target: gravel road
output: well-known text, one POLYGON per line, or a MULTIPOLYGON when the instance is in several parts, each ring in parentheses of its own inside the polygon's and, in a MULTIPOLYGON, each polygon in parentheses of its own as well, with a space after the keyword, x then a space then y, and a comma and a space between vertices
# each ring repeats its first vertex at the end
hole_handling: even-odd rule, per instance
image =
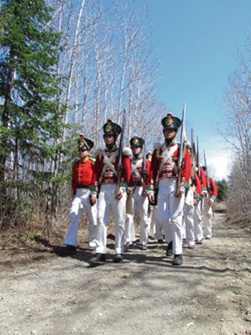
POLYGON ((151 241, 147 252, 135 248, 125 254, 125 260, 117 265, 111 261, 114 251, 114 240, 108 239, 109 251, 107 264, 94 268, 90 268, 87 261, 91 255, 91 250, 81 248, 76 255, 69 257, 59 257, 55 252, 48 252, 48 257, 35 257, 29 262, 14 262, 14 256, 7 261, 7 255, 5 250, 0 251, 0 335, 26 335, 30 334, 45 335, 121 335, 142 334, 147 335, 170 334, 214 335, 219 334, 230 335, 251 334, 251 263, 250 232, 238 225, 232 225, 226 221, 224 213, 216 213, 214 220, 214 237, 210 240, 205 240, 202 245, 196 245, 195 250, 184 249, 184 265, 177 267, 171 266, 171 260, 165 257, 165 244, 159 244, 155 241, 151 241))

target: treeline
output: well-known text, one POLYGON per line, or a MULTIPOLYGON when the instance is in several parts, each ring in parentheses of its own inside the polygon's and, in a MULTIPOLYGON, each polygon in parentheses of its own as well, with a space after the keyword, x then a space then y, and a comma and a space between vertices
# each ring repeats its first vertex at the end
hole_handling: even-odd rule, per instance
MULTIPOLYGON (((80 131, 95 142, 95 150, 102 145, 102 126, 109 118, 120 124, 123 108, 127 111, 125 137, 127 141, 135 134, 144 138, 147 146, 151 150, 153 143, 162 141, 159 122, 168 109, 159 102, 156 90, 156 80, 158 73, 158 60, 151 43, 151 26, 147 19, 147 14, 143 4, 133 0, 124 1, 78 0, 3 0, 0 5, 0 212, 0 229, 38 222, 44 231, 51 231, 62 218, 68 217, 68 209, 71 166, 76 156, 76 138, 80 131)), ((231 217, 237 217, 236 202, 242 205, 241 212, 246 218, 250 213, 249 205, 250 183, 250 104, 249 99, 250 69, 245 62, 240 74, 232 80, 227 98, 231 112, 227 117, 229 121, 234 138, 233 144, 238 154, 229 179, 228 199, 229 203, 228 212, 231 217)))
POLYGON ((102 142, 102 126, 109 118, 121 124, 121 114, 123 109, 127 109, 126 139, 136 134, 144 136, 147 145, 157 140, 156 136, 158 125, 156 121, 166 114, 166 108, 160 105, 156 98, 155 79, 158 63, 153 53, 148 34, 149 30, 144 7, 139 8, 137 2, 133 1, 120 2, 91 0, 22 0, 1 1, 0 22, 0 143, 0 228, 25 224, 36 221, 41 222, 42 228, 53 228, 62 212, 69 193, 69 177, 73 160, 76 155, 76 136, 81 132, 94 140, 96 149, 102 142))
POLYGON ((251 78, 251 48, 250 29, 247 35, 246 42, 242 51, 239 55, 239 66, 235 73, 230 77, 225 96, 225 106, 226 114, 223 116, 225 121, 226 127, 222 129, 222 134, 226 142, 232 151, 232 160, 230 174, 228 180, 228 192, 227 209, 228 217, 234 222, 238 222, 242 221, 246 226, 251 226, 251 166, 251 78))

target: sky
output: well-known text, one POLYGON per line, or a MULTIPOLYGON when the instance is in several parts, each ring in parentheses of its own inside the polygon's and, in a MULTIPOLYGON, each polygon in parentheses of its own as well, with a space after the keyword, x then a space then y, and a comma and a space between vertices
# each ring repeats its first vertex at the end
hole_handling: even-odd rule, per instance
MULTIPOLYGON (((218 130, 224 125, 224 118, 221 122, 219 116, 225 113, 223 106, 223 101, 229 78, 239 66, 238 50, 243 52, 247 35, 251 25, 251 0, 137 0, 145 4, 148 11, 148 19, 154 29, 152 35, 152 43, 160 61, 159 77, 157 81, 157 93, 159 98, 174 115, 181 118, 184 102, 186 106, 186 126, 188 130, 193 129, 195 138, 199 139, 201 163, 203 163, 203 154, 205 151, 207 165, 213 178, 219 180, 226 178, 230 171, 231 163, 231 153, 218 130)), ((187 137, 190 138, 190 130, 187 137)))

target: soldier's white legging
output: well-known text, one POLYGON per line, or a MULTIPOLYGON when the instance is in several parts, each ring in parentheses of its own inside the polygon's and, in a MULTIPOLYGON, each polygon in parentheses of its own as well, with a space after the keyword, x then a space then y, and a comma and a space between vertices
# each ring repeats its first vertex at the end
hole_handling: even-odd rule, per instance
POLYGON ((77 246, 77 236, 80 219, 84 209, 86 210, 89 223, 89 237, 88 239, 90 247, 96 247, 97 212, 97 205, 91 206, 90 201, 90 190, 87 188, 80 188, 76 190, 76 194, 73 199, 70 211, 68 229, 64 242, 65 245, 77 246))
POLYGON ((209 201, 207 197, 204 197, 202 201, 203 201, 202 208, 202 215, 204 231, 205 236, 211 238, 212 236, 212 218, 213 214, 212 205, 209 204, 209 201))
MULTIPOLYGON (((156 219, 156 214, 157 206, 153 206, 152 211, 151 210, 149 218, 150 222, 150 225, 152 225, 152 231, 153 236, 159 240, 163 240, 165 234, 163 230, 159 226, 159 224, 156 219)), ((150 229, 151 227, 149 227, 149 231, 150 229)))
POLYGON ((194 214, 193 195, 193 190, 194 189, 190 188, 187 193, 185 200, 183 212, 184 216, 185 231, 185 235, 186 243, 189 245, 194 245, 194 214))
POLYGON ((108 223, 110 216, 111 210, 115 221, 115 252, 118 254, 123 254, 124 250, 124 233, 125 229, 126 209, 126 192, 123 193, 123 197, 119 200, 115 199, 116 188, 116 184, 102 184, 100 190, 97 206, 98 214, 98 229, 97 238, 99 246, 95 249, 97 253, 106 253, 107 239, 107 229, 108 223))
POLYGON ((148 239, 149 229, 150 223, 148 211, 149 201, 147 196, 142 194, 143 192, 143 187, 141 187, 137 186, 134 190, 132 196, 132 212, 131 214, 127 214, 126 225, 126 241, 131 242, 135 241, 134 224, 134 219, 137 208, 138 209, 140 217, 140 244, 147 245, 148 239))
POLYGON ((200 200, 198 204, 194 206, 194 234, 195 240, 200 241, 202 241, 203 237, 202 219, 201 214, 201 201, 203 200, 200 200))
POLYGON ((158 203, 156 210, 156 219, 158 222, 160 227, 164 230, 167 244, 171 241, 173 242, 173 254, 182 254, 182 221, 184 201, 184 193, 181 198, 175 197, 177 182, 177 178, 166 178, 159 181, 158 203))

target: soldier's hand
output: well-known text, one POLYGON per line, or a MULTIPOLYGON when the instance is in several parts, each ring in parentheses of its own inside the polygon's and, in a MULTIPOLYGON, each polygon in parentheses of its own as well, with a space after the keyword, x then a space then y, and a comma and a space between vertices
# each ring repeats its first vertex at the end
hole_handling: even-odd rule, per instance
POLYGON ((175 194, 176 199, 177 198, 181 198, 184 193, 183 193, 179 191, 175 194))
POLYGON ((90 202, 91 206, 95 205, 97 201, 97 199, 96 195, 90 195, 90 202))
POLYGON ((213 205, 214 201, 212 198, 209 200, 209 204, 212 205, 213 205))
POLYGON ((117 195, 116 193, 116 199, 119 200, 123 197, 123 194, 120 190, 117 195))
POLYGON ((120 187, 119 191, 118 192, 115 197, 118 201, 119 200, 123 197, 124 192, 126 192, 126 188, 124 187, 120 187))
POLYGON ((180 187, 177 191, 175 195, 175 197, 180 198, 181 198, 183 194, 185 194, 186 189, 185 188, 183 185, 181 186, 180 187))
POLYGON ((204 197, 206 197, 208 193, 208 192, 204 190, 205 191, 202 191, 201 195, 204 197))
POLYGON ((153 192, 152 192, 147 196, 149 197, 149 201, 152 203, 156 202, 155 201, 155 196, 153 192))

